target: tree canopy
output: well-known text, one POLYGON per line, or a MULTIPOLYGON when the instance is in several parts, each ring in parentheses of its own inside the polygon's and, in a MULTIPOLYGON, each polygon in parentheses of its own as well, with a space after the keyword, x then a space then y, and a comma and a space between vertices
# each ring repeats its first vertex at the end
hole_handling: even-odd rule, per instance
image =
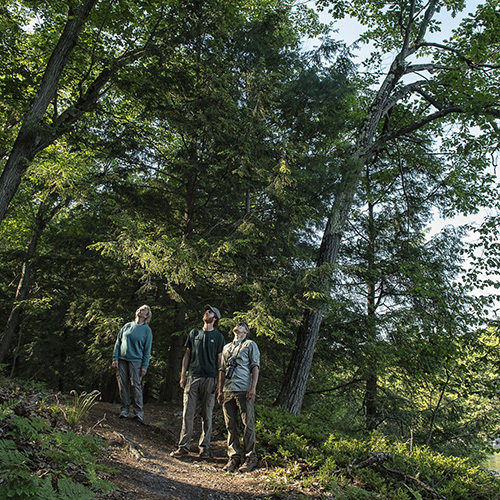
MULTIPOLYGON (((441 40, 436 15, 442 8, 456 14, 465 7, 461 1, 318 1, 317 8, 328 9, 335 20, 350 15, 367 27, 360 41, 373 44, 372 56, 358 66, 337 33, 319 22, 318 12, 299 3, 264 0, 258 2, 149 0, 137 2, 40 2, 9 0, 0 7, 0 118, 1 315, 5 326, 0 338, 0 362, 7 373, 42 380, 61 390, 98 389, 109 401, 117 396, 110 365, 112 347, 120 327, 143 302, 152 306, 153 356, 144 391, 148 399, 163 401, 178 397, 178 376, 185 334, 200 321, 204 304, 215 304, 223 313, 219 327, 226 335, 237 321, 245 320, 256 335, 262 354, 261 397, 296 414, 315 409, 349 431, 376 429, 405 439, 410 432, 420 443, 460 453, 492 432, 498 370, 496 366, 497 325, 483 315, 494 299, 471 295, 479 277, 498 272, 497 185, 494 173, 498 136, 499 9, 497 0, 488 0, 462 20, 448 40, 441 40), (492 215, 479 230, 480 240, 468 247, 464 230, 447 228, 432 238, 427 234, 434 215, 473 214, 486 207, 492 215), (322 37, 321 47, 305 52, 302 44, 304 37, 322 37), (463 448, 456 439, 459 427, 468 429, 463 448), (476 266, 463 278, 470 251, 476 266), (483 409, 470 411, 476 398, 481 398, 483 409)), ((498 279, 489 277, 485 284, 498 287, 498 279)))

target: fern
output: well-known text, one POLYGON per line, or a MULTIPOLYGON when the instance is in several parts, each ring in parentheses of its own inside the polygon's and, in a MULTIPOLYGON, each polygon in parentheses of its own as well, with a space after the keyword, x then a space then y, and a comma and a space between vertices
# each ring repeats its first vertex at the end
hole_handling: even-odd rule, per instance
POLYGON ((14 409, 19 405, 19 401, 15 400, 11 400, 4 403, 0 404, 0 422, 7 419, 9 417, 14 414, 14 409))
POLYGON ((49 424, 45 419, 37 417, 31 417, 27 418, 23 417, 15 417, 10 420, 16 427, 16 429, 9 432, 6 434, 13 436, 17 436, 21 437, 26 438, 30 441, 35 441, 39 438, 41 433, 47 432, 50 428, 49 424))
MULTIPOLYGON (((0 404, 0 420, 3 439, 0 439, 0 500, 66 500, 73 499, 84 500, 94 498, 97 491, 106 493, 115 488, 113 484, 103 478, 103 473, 112 472, 109 468, 98 463, 97 456, 102 450, 104 440, 94 436, 54 429, 46 418, 35 416, 20 417, 13 412, 17 405, 23 406, 23 392, 16 386, 16 398, 0 404), (84 474, 83 485, 75 481, 75 470, 80 478, 84 474)), ((79 394, 72 390, 74 398, 72 406, 64 408, 67 420, 75 425, 92 407, 100 393, 96 391, 79 394)), ((43 398, 37 407, 38 415, 51 415, 43 398), (39 412, 42 407, 44 412, 39 412)), ((23 413, 30 415, 24 408, 23 413)), ((31 403, 32 398, 25 397, 31 403)))
POLYGON ((60 494, 56 497, 61 500, 72 500, 76 499, 81 500, 92 500, 95 495, 91 490, 84 486, 78 483, 76 483, 68 479, 59 479, 57 482, 59 493, 60 494))

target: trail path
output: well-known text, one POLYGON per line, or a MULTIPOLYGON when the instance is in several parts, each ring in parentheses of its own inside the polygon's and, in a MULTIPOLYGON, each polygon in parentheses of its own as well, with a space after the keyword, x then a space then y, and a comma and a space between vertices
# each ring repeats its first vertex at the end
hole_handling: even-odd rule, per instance
MULTIPOLYGON (((227 460, 222 417, 219 406, 214 410, 214 428, 212 436, 212 458, 208 460, 201 460, 196 457, 198 435, 194 437, 192 447, 193 452, 189 458, 180 460, 170 457, 169 453, 174 450, 181 423, 181 408, 170 405, 158 404, 150 404, 145 407, 145 422, 141 423, 134 419, 118 419, 119 405, 100 402, 93 407, 85 424, 109 442, 106 464, 120 471, 111 478, 119 489, 98 498, 158 500, 162 499, 237 500, 295 498, 290 494, 280 496, 273 494, 267 477, 268 471, 263 464, 256 470, 250 473, 226 473, 222 469, 227 460)), ((198 418, 195 422, 195 430, 201 428, 198 418)))

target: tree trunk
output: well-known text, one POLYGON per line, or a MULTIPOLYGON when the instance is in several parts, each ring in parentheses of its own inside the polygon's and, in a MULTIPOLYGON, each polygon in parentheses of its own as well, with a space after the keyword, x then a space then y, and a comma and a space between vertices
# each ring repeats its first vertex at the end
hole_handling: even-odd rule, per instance
MULTIPOLYGON (((160 392, 160 400, 168 402, 171 401, 178 396, 179 390, 179 377, 181 362, 183 354, 183 348, 185 341, 185 335, 174 335, 176 336, 171 336, 166 367, 164 375, 164 383, 160 392)), ((175 331, 185 331, 185 320, 186 308, 184 303, 178 303, 177 311, 175 321, 173 327, 175 331)))
POLYGON ((59 81, 70 55, 76 44, 81 30, 97 0, 84 0, 82 4, 70 10, 64 30, 47 64, 44 75, 37 93, 25 115, 19 132, 0 179, 0 223, 5 217, 6 211, 20 184, 23 173, 27 168, 46 139, 45 127, 42 123, 42 119, 50 103, 56 94, 59 81))
MULTIPOLYGON (((368 207, 368 237, 367 260, 367 314, 366 321, 367 345, 374 343, 377 339, 376 316, 376 292, 375 272, 376 232, 374 214, 374 204, 369 200, 368 207)), ((377 360, 367 355, 367 366, 364 367, 367 374, 366 379, 365 398, 364 402, 366 414, 366 426, 367 430, 374 430, 377 426, 378 417, 377 396, 377 360)), ((370 179, 369 170, 367 167, 367 185, 368 197, 370 200, 370 179)))
POLYGON ((0 342, 0 364, 4 362, 5 355, 6 355, 19 324, 22 306, 22 303, 26 298, 30 285, 31 262, 27 259, 23 264, 20 278, 16 292, 15 299, 0 342))
MULTIPOLYGON (((314 353, 323 317, 323 309, 319 308, 315 310, 306 310, 297 336, 294 351, 287 369, 286 375, 279 394, 275 403, 296 415, 300 413, 311 367, 314 353)), ((357 187, 360 175, 359 161, 357 157, 352 163, 350 168, 344 175, 338 189, 330 216, 327 222, 320 248, 317 263, 318 268, 326 264, 334 264, 337 260, 343 229, 349 213, 357 187)), ((326 279, 322 279, 320 286, 326 284, 326 279)))
POLYGON ((59 209, 59 206, 54 206, 52 210, 47 214, 47 204, 43 203, 40 206, 35 219, 33 233, 27 249, 25 262, 23 262, 20 279, 17 288, 14 302, 0 342, 0 363, 2 363, 9 348, 15 333, 18 327, 23 306, 23 301, 26 300, 31 284, 32 262, 36 254, 38 244, 42 234, 47 224, 59 209))
POLYGON ((366 381, 365 393, 365 397, 364 401, 366 414, 366 425, 368 432, 377 428, 378 422, 377 392, 377 375, 374 373, 368 375, 366 381))
POLYGON ((286 372, 285 380, 289 382, 283 385, 276 401, 278 405, 286 409, 297 416, 300 413, 305 392, 310 369, 319 331, 323 316, 321 310, 306 310, 297 337, 294 351, 286 372))

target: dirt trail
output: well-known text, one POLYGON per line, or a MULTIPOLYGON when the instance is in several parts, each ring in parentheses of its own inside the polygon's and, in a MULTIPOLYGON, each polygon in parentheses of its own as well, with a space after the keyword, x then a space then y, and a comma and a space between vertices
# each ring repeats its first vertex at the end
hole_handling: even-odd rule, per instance
MULTIPOLYGON (((235 499, 248 500, 284 498, 292 498, 296 495, 279 496, 272 493, 267 476, 268 471, 262 466, 253 472, 244 474, 238 473, 232 475, 221 470, 227 460, 222 417, 219 406, 214 412, 214 428, 212 436, 212 458, 208 460, 201 460, 196 457, 198 435, 194 437, 191 457, 180 460, 170 457, 169 453, 174 450, 181 423, 181 408, 170 405, 158 404, 150 404, 145 407, 145 422, 141 423, 134 419, 118 419, 119 405, 99 402, 92 409, 85 424, 110 442, 106 464, 120 470, 112 479, 119 489, 98 498, 155 500, 160 499, 235 499)), ((198 418, 195 422, 195 431, 201 427, 198 418)))

